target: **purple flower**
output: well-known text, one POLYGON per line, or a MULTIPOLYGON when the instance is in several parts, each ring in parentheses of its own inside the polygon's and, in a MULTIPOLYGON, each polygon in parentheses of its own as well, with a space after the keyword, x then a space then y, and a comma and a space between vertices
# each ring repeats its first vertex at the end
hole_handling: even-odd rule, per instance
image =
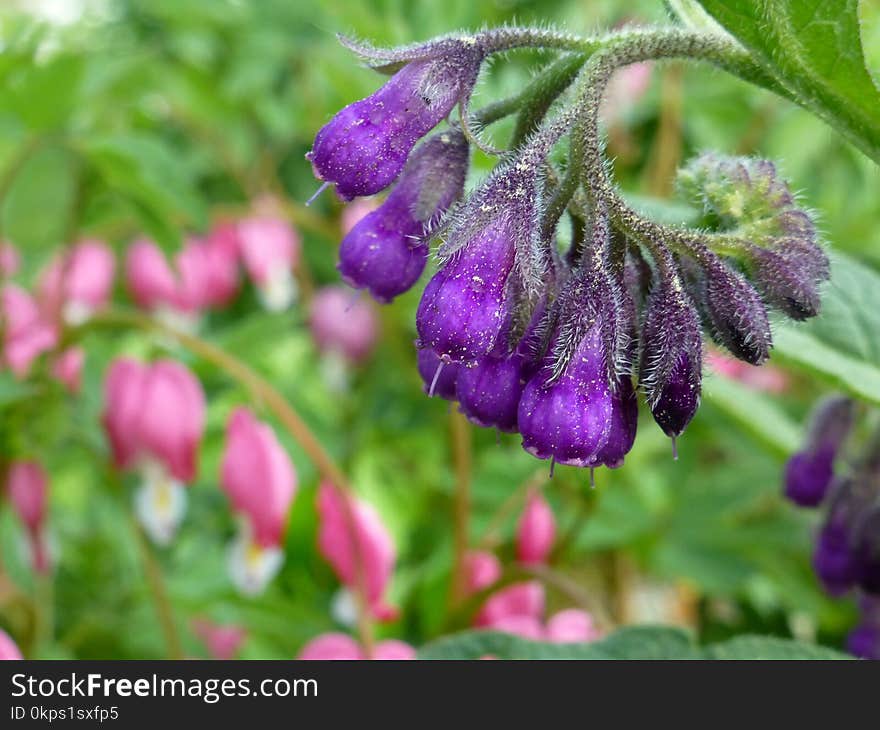
POLYGON ((484 52, 479 46, 462 39, 450 39, 413 50, 412 58, 389 81, 373 94, 344 108, 317 133, 312 151, 307 155, 318 178, 336 185, 337 194, 345 200, 380 192, 397 178, 416 142, 447 116, 455 105, 468 97, 475 83, 484 52))
POLYGON ((830 502, 825 521, 819 532, 813 558, 813 567, 825 589, 831 596, 841 596, 854 586, 857 576, 857 565, 852 543, 852 531, 853 515, 858 514, 863 501, 864 486, 858 477, 852 477, 840 482, 837 486, 830 502))
POLYGON ((419 349, 417 357, 417 367, 424 384, 424 391, 431 397, 438 396, 446 400, 456 401, 456 385, 461 366, 455 363, 444 363, 431 349, 419 349))
POLYGON ((847 645, 848 651, 857 657, 874 660, 880 660, 880 597, 872 596, 862 596, 859 602, 861 617, 860 623, 856 627, 848 636, 847 645))
POLYGON ((638 408, 637 397, 630 376, 625 375, 618 378, 616 388, 612 394, 612 406, 610 427, 607 440, 595 457, 595 465, 603 465, 609 468, 617 468, 623 465, 625 456, 631 449, 635 441, 638 419, 638 408))
POLYGON ((398 182, 384 203, 359 221, 342 241, 338 268, 344 281, 354 288, 367 288, 376 300, 387 304, 396 296, 410 289, 424 270, 429 251, 425 235, 431 222, 443 214, 462 193, 468 162, 468 147, 463 135, 456 131, 446 131, 433 136, 412 154, 398 182))
POLYGON ((856 578, 859 585, 864 591, 873 594, 880 594, 880 506, 875 506, 860 518, 857 526, 854 530, 853 540, 856 565, 856 578))

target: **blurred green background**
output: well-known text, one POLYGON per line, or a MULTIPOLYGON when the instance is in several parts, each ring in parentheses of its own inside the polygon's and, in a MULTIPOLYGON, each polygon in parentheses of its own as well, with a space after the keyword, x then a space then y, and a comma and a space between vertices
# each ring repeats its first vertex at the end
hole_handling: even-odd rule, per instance
MULTIPOLYGON (((326 194, 309 210, 302 205, 317 186, 303 157, 316 130, 340 107, 375 90, 380 80, 336 43, 335 32, 352 33, 381 45, 407 43, 453 30, 505 23, 554 23, 584 33, 626 22, 665 22, 665 8, 652 0, 448 0, 442 3, 407 0, 132 0, 25 2, 0 7, 0 232, 23 251, 26 284, 59 246, 83 233, 103 237, 121 253, 132 236, 144 231, 172 251, 185 233, 204 231, 219 212, 234 214, 265 191, 284 196, 304 242, 307 285, 334 282, 341 206, 326 194)), ((826 386, 781 361, 789 386, 783 395, 758 394, 741 383, 710 378, 703 406, 671 459, 669 442, 648 417, 622 470, 598 472, 594 491, 582 471, 561 467, 545 490, 570 541, 555 569, 582 585, 618 623, 679 621, 710 640, 745 631, 812 638, 837 646, 855 617, 852 605, 823 598, 809 565, 813 516, 801 513, 780 499, 780 466, 798 445, 805 412, 826 386)), ((414 365, 416 289, 381 311, 382 339, 343 397, 326 386, 301 305, 282 315, 262 313, 251 293, 207 321, 205 336, 253 365, 288 397, 348 472, 359 494, 375 504, 395 537, 399 556, 391 597, 403 607, 402 619, 381 631, 419 645, 457 626, 445 610, 452 551, 453 458, 450 445, 448 403, 425 398, 414 365)), ((50 597, 37 593, 53 615, 38 622, 21 596, 41 590, 28 571, 21 528, 7 509, 0 510, 0 547, 6 575, 0 589, 0 621, 37 656, 146 658, 163 656, 164 648, 126 516, 127 503, 107 479, 107 449, 99 423, 102 377, 110 358, 122 353, 145 355, 162 347, 139 334, 90 333, 83 395, 72 398, 46 377, 23 384, 0 372, 0 450, 10 455, 38 454, 51 473, 51 532, 58 561, 50 597)), ((608 137, 617 177, 639 204, 675 218, 670 182, 678 163, 705 149, 772 157, 818 218, 829 245, 880 268, 880 170, 809 113, 711 69, 673 64, 654 68, 647 94, 622 104, 608 137)), ((249 396, 221 373, 175 350, 199 375, 209 396, 208 429, 188 514, 175 544, 159 555, 188 655, 205 654, 188 625, 194 615, 247 627, 244 658, 285 658, 319 632, 338 629, 329 609, 338 582, 315 550, 315 470, 299 447, 277 429, 297 468, 301 486, 288 528, 285 567, 261 598, 238 597, 226 575, 225 548, 235 524, 216 481, 224 426, 230 410, 249 396)), ((512 493, 547 468, 521 451, 518 438, 472 429, 473 543, 512 493)), ((478 87, 474 108, 519 89, 549 55, 519 51, 495 62, 478 87)), ((864 42, 871 64, 880 65, 878 4, 863 2, 864 42)), ((511 557, 513 518, 502 522, 499 553, 511 557)), ((513 125, 508 121, 486 132, 500 144, 513 125)), ((488 171, 492 161, 477 155, 477 171, 488 171)), ((566 598, 550 590, 551 605, 565 606, 566 598)))

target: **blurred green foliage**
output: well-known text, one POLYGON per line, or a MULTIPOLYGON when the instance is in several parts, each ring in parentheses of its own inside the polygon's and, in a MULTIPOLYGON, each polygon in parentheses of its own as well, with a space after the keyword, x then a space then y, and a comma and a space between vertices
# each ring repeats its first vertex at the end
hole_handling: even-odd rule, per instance
MULTIPOLYGON (((10 8, 0 9, 0 233, 24 251, 23 282, 29 282, 54 250, 78 234, 94 234, 111 242, 120 254, 131 237, 143 231, 172 250, 186 233, 203 231, 218 211, 234 214, 263 192, 283 194, 303 235, 306 267, 317 283, 333 282, 340 204, 325 196, 309 211, 300 204, 317 186, 303 157, 314 133, 336 109, 376 88, 378 80, 335 42, 334 32, 352 33, 380 44, 405 43, 457 29, 509 22, 555 24, 583 33, 625 21, 664 21, 663 4, 649 0, 449 0, 443 4, 397 0, 109 0, 90 4, 75 25, 57 26, 10 8)), ((562 526, 574 535, 558 566, 623 620, 634 615, 626 597, 654 585, 670 586, 701 636, 718 639, 742 632, 810 635, 836 646, 852 619, 852 606, 824 598, 809 567, 812 516, 798 512, 780 499, 780 465, 798 442, 803 415, 826 386, 807 372, 792 369, 786 395, 758 394, 730 381, 707 382, 705 402, 672 461, 667 438, 646 418, 624 469, 598 472, 594 491, 581 471, 560 467, 546 490, 562 526)), ((250 363, 290 400, 349 474, 359 494, 375 504, 395 537, 399 556, 392 597, 403 606, 402 620, 382 630, 420 645, 451 628, 445 608, 452 552, 451 499, 454 481, 446 403, 424 398, 414 364, 416 290, 381 311, 383 337, 343 398, 328 388, 301 307, 281 316, 262 313, 249 293, 229 311, 211 315, 205 336, 250 363)), ((160 657, 164 650, 127 518, 130 487, 109 479, 106 445, 100 429, 101 381, 109 359, 124 353, 147 355, 167 347, 140 334, 95 331, 88 333, 85 381, 81 397, 66 396, 44 373, 23 384, 0 372, 0 449, 8 458, 38 454, 51 472, 51 527, 58 559, 54 590, 54 631, 26 649, 42 657, 160 657)), ((828 245, 869 266, 880 266, 880 169, 810 113, 706 67, 669 65, 655 69, 648 93, 626 108, 609 141, 617 178, 641 203, 678 214, 666 185, 679 161, 708 148, 773 158, 819 219, 828 245)), ((203 652, 186 623, 195 614, 244 625, 249 632, 244 657, 290 657, 315 634, 337 628, 329 610, 337 581, 315 550, 315 470, 299 446, 278 430, 298 469, 301 486, 289 523, 284 569, 260 599, 239 598, 225 574, 225 547, 235 525, 216 483, 226 417, 249 395, 227 377, 182 351, 172 352, 196 371, 209 395, 208 428, 188 514, 177 541, 160 558, 188 654, 203 652)), ((476 543, 504 501, 543 466, 523 452, 516 437, 473 430, 473 539, 476 543)), ((845 353, 876 373, 877 319, 842 334, 822 323, 796 332, 845 353)), ((475 107, 518 89, 545 56, 521 51, 495 63, 478 88, 475 107)), ((20 528, 5 508, 0 513, 0 550, 10 578, 25 591, 38 590, 26 567, 20 528)), ((880 13, 865 11, 863 37, 869 59, 880 59, 880 13)), ((21 634, 33 628, 11 603, 0 607, 0 622, 21 634)), ((669 601, 648 594, 649 614, 669 622, 669 601)), ((513 523, 502 523, 500 553, 510 558, 513 523)), ((509 122, 487 132, 502 142, 509 122)), ((492 161, 478 155, 477 166, 485 172, 492 161)), ((566 596, 552 593, 550 602, 565 606, 566 596)), ((805 366, 791 353, 779 362, 805 366)))

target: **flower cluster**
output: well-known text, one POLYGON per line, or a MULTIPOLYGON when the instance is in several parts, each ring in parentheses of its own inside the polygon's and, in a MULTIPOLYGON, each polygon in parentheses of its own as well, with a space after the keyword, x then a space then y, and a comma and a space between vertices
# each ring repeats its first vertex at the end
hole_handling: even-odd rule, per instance
POLYGON ((387 199, 349 232, 341 245, 339 269, 345 281, 386 303, 414 285, 426 263, 429 239, 439 238, 438 268, 425 286, 416 315, 418 366, 428 394, 458 401, 462 412, 475 424, 521 434, 525 450, 539 458, 581 467, 620 466, 635 440, 640 390, 657 424, 673 440, 682 434, 699 407, 704 334, 745 363, 759 365, 768 358, 772 342, 768 311, 773 308, 796 320, 818 314, 821 284, 830 271, 811 216, 802 209, 770 161, 705 154, 679 172, 679 190, 703 215, 701 229, 659 227, 626 208, 589 168, 589 159, 601 159, 601 149, 579 120, 598 116, 598 109, 583 108, 584 99, 602 97, 601 92, 573 94, 554 115, 529 108, 532 134, 523 136, 472 193, 461 200, 468 163, 467 101, 484 58, 500 47, 497 36, 479 34, 473 37, 452 37, 401 50, 362 52, 371 60, 397 69, 394 77, 372 95, 345 108, 321 129, 308 156, 317 176, 346 200, 374 194, 395 183, 387 199), (565 172, 556 169, 552 149, 566 134, 572 137, 572 155, 565 172), (416 146, 420 139, 447 117, 456 103, 461 103, 461 120, 416 146), (556 230, 566 210, 574 222, 574 238, 565 251, 556 230))
POLYGON ((856 405, 846 397, 832 396, 820 402, 814 411, 804 447, 788 460, 785 475, 785 494, 799 506, 823 508, 823 519, 816 538, 813 567, 825 590, 832 596, 842 596, 855 589, 859 592, 862 621, 850 635, 849 648, 856 655, 880 660, 880 438, 876 437, 865 446, 857 447, 855 434, 856 405), (848 448, 860 452, 849 466, 842 457, 848 448))

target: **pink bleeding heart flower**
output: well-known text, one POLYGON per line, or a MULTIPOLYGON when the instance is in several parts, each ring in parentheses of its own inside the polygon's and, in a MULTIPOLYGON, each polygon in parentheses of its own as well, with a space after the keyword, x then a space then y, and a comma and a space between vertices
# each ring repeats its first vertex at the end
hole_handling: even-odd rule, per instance
MULTIPOLYGON (((348 635, 334 632, 320 635, 306 644, 299 653, 298 660, 362 660, 367 659, 366 653, 358 642, 348 635)), ((407 643, 397 640, 384 640, 376 644, 371 658, 375 660, 412 660, 416 658, 416 650, 407 643)))
POLYGON ((198 380, 181 364, 168 360, 160 360, 148 366, 130 358, 119 358, 112 363, 105 380, 105 405, 102 420, 109 439, 115 465, 121 470, 139 470, 144 481, 136 496, 136 510, 147 533, 159 544, 169 543, 184 515, 186 498, 183 485, 194 480, 197 469, 197 453, 204 429, 205 413, 204 393, 198 380))
POLYGON ((280 568, 283 560, 282 543, 289 511, 297 486, 296 473, 287 453, 281 445, 271 427, 258 421, 246 408, 238 408, 232 413, 227 426, 227 442, 221 465, 220 485, 230 498, 233 510, 243 518, 242 530, 231 546, 229 561, 231 575, 238 589, 249 596, 260 593, 280 568))
POLYGON ((35 301, 24 289, 12 284, 7 284, 0 289, 0 329, 3 335, 2 348, 2 362, 10 368, 16 377, 21 378, 26 376, 34 360, 40 355, 56 346, 58 335, 55 327, 43 318, 35 301))
POLYGON ((385 603, 384 596, 389 585, 396 557, 392 539, 372 506, 344 493, 328 482, 323 482, 319 489, 317 503, 319 517, 318 550, 330 564, 340 580, 352 592, 360 591, 362 578, 366 594, 366 600, 374 616, 381 621, 394 620, 398 610, 385 603))
POLYGON ((357 363, 363 361, 372 351, 378 335, 378 322, 373 308, 369 302, 361 298, 352 291, 340 286, 330 286, 320 289, 315 295, 311 304, 309 324, 313 338, 319 350, 326 355, 340 355, 347 363, 357 363))
POLYGON ((547 620, 543 638, 554 643, 580 643, 592 641, 600 638, 601 634, 595 626, 592 617, 588 612, 578 609, 566 609, 556 613, 547 620))
POLYGON ((296 298, 296 286, 293 271, 299 261, 300 249, 300 239, 298 234, 282 217, 266 212, 260 212, 238 222, 238 233, 240 252, 244 267, 256 287, 264 307, 270 311, 282 311, 288 308, 296 298))
POLYGON ((207 256, 210 282, 208 294, 208 304, 215 308, 222 308, 231 303, 238 293, 240 284, 239 267, 239 255, 240 247, 237 225, 229 222, 219 222, 211 230, 202 243, 207 256))
POLYGON ((505 622, 512 616, 532 618, 542 622, 545 608, 545 593, 542 585, 536 581, 529 581, 521 583, 514 584, 500 590, 488 598, 475 619, 475 626, 493 628, 500 622, 505 622))
POLYGON ((128 290, 138 306, 148 310, 155 311, 163 307, 177 308, 179 304, 177 300, 177 292, 178 286, 176 277, 163 253, 155 243, 144 237, 133 242, 128 248, 125 265, 125 277, 128 290))
POLYGON ((474 550, 467 553, 464 558, 465 590, 467 596, 477 593, 489 587, 499 580, 502 574, 502 570, 500 562, 496 556, 488 551, 474 550))
POLYGON ((55 357, 52 363, 51 370, 52 376, 59 381, 72 393, 76 394, 80 392, 82 381, 82 372, 85 361, 85 350, 80 347, 70 347, 65 350, 55 357))
POLYGON ((99 240, 87 239, 75 244, 56 256, 41 274, 38 281, 38 296, 44 316, 51 320, 60 319, 71 325, 81 324, 107 305, 111 296, 115 273, 115 257, 109 246, 99 240))
POLYGON ((193 633, 204 643, 211 658, 219 660, 230 660, 236 658, 247 636, 247 631, 242 627, 234 624, 222 625, 203 618, 193 619, 192 626, 193 633))
POLYGON ((20 256, 18 250, 13 244, 6 242, 0 242, 0 278, 7 277, 11 277, 18 273, 20 266, 20 256))
POLYGON ((650 86, 653 69, 651 62, 640 62, 622 68, 615 72, 611 79, 600 107, 600 116, 603 122, 607 125, 618 121, 646 94, 650 86))
POLYGON ((709 349, 705 355, 707 363, 711 370, 724 377, 741 383, 752 390, 777 394, 785 393, 790 385, 790 378, 784 371, 771 365, 754 366, 732 357, 727 356, 715 350, 709 349))
POLYGON ((17 645, 7 633, 0 628, 0 660, 22 660, 23 657, 17 645))
POLYGON ((552 549, 555 537, 556 529, 555 517, 549 504, 540 492, 534 491, 528 496, 525 508, 519 522, 516 537, 516 552, 519 562, 528 565, 542 564, 546 561, 552 549))
POLYGON ((7 491, 12 507, 27 531, 31 548, 31 558, 34 571, 44 574, 50 570, 50 560, 45 535, 45 525, 47 518, 48 479, 44 469, 37 461, 16 461, 9 466, 6 479, 7 483, 7 491))

